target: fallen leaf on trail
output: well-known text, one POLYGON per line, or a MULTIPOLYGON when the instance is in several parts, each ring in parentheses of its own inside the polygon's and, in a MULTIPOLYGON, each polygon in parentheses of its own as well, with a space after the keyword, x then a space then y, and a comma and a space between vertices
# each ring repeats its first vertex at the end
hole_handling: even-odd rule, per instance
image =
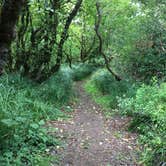
POLYGON ((103 145, 103 142, 100 142, 99 145, 103 145))
POLYGON ((129 139, 124 138, 121 140, 128 142, 129 142, 129 139))
POLYGON ((48 152, 51 150, 47 149, 44 151, 48 152))
POLYGON ((133 148, 131 146, 127 146, 129 147, 127 148, 132 150, 133 148))
POLYGON ((61 146, 56 146, 57 149, 61 148, 59 147, 61 146))

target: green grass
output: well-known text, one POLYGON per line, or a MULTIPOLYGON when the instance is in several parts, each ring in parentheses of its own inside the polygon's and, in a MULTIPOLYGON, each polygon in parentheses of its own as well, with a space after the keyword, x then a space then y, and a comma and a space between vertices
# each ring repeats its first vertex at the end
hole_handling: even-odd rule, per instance
POLYGON ((155 83, 156 84, 150 85, 144 85, 144 84, 139 88, 138 89, 135 96, 131 98, 123 98, 119 99, 119 107, 121 111, 124 115, 132 116, 133 118, 130 128, 135 131, 137 131, 140 135, 140 140, 139 138, 140 143, 144 146, 144 150, 142 154, 142 163, 143 163, 149 166, 157 165, 159 163, 166 162, 166 133, 165 135, 166 127, 166 83, 159 85, 155 83))
POLYGON ((47 81, 40 85, 36 84, 29 80, 21 77, 19 74, 12 74, 4 76, 0 78, 0 162, 2 166, 11 165, 41 165, 43 164, 47 166, 52 158, 46 152, 45 150, 60 144, 60 142, 57 138, 53 137, 47 133, 48 129, 44 126, 46 121, 52 119, 54 120, 59 119, 65 119, 69 117, 65 113, 61 111, 60 107, 68 102, 73 95, 72 90, 72 83, 73 85, 72 77, 65 71, 63 70, 54 76, 53 76, 47 81))
POLYGON ((93 64, 81 64, 74 66, 74 67, 72 71, 73 79, 75 81, 80 81, 86 78, 92 74, 92 73, 96 71, 97 67, 93 64))
POLYGON ((94 100, 94 101, 100 105, 106 110, 110 108, 110 104, 109 95, 103 95, 95 86, 92 82, 91 80, 89 81, 87 81, 85 85, 85 90, 92 95, 92 96, 94 100))
POLYGON ((113 110, 117 109, 118 103, 118 97, 125 95, 126 96, 132 96, 134 95, 136 86, 134 86, 134 85, 130 87, 130 82, 125 80, 119 81, 121 82, 116 81, 113 77, 107 70, 99 69, 94 73, 89 81, 88 80, 85 86, 85 89, 93 96, 94 100, 104 108, 107 110, 111 108, 113 110))
MULTIPOLYGON (((53 130, 45 127, 45 122, 52 119, 55 120, 70 118, 67 114, 72 111, 70 107, 66 105, 71 99, 74 94, 73 91, 73 71, 66 68, 63 68, 60 72, 53 76, 48 80, 40 85, 20 76, 19 74, 14 74, 6 75, 0 78, 0 162, 2 166, 11 165, 50 165, 50 161, 53 160, 58 163, 58 156, 51 157, 46 151, 52 147, 60 146, 60 140, 47 134, 48 132, 53 130), (61 112, 61 105, 66 110, 61 112)), ((166 127, 166 84, 164 83, 160 85, 155 81, 152 85, 137 85, 125 80, 118 82, 105 70, 100 69, 94 73, 85 85, 85 90, 92 95, 93 99, 103 108, 103 113, 108 117, 116 113, 126 116, 132 116, 133 118, 130 128, 140 134, 139 140, 141 145, 143 145, 142 158, 141 163, 149 166, 158 164, 166 161, 166 139, 165 135, 166 127)), ((82 79, 88 77, 84 75, 80 77, 82 79)), ((120 136, 117 133, 117 138, 120 136)))
POLYGON ((166 127, 166 83, 160 84, 153 80, 151 85, 147 85, 138 83, 133 85, 131 81, 125 81, 117 82, 107 71, 103 70, 99 70, 93 74, 90 80, 89 79, 85 85, 86 91, 91 94, 93 98, 96 102, 102 106, 105 115, 109 116, 115 113, 117 113, 123 116, 131 116, 134 118, 131 122, 130 128, 131 130, 139 133, 139 140, 140 144, 144 147, 141 153, 141 163, 150 166, 155 166, 162 163, 166 162, 166 133, 165 135, 166 127))

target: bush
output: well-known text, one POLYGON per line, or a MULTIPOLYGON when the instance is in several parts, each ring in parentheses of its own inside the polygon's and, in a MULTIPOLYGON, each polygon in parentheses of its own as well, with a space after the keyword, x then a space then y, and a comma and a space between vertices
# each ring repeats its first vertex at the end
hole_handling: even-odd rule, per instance
POLYGON ((80 81, 86 78, 94 72, 97 68, 94 64, 82 64, 75 66, 73 70, 73 80, 76 81, 80 81))
POLYGON ((150 5, 153 9, 147 20, 142 22, 143 27, 141 28, 143 33, 141 36, 141 38, 137 40, 133 46, 134 46, 132 52, 122 57, 123 64, 126 63, 125 67, 127 72, 132 75, 134 79, 138 79, 143 81, 149 83, 152 78, 154 77, 158 77, 158 79, 162 79, 165 80, 166 72, 165 68, 166 68, 165 63, 166 65, 165 50, 165 46, 161 46, 163 45, 160 43, 165 43, 166 41, 166 30, 165 26, 162 22, 160 17, 162 17, 163 11, 161 6, 160 14, 156 16, 153 15, 155 8, 159 7, 162 4, 159 0, 154 3, 150 1, 148 2, 152 5, 150 5))
POLYGON ((73 93, 72 92, 72 84, 73 86, 72 75, 70 71, 69 71, 65 68, 62 69, 62 70, 55 75, 54 75, 48 80, 43 83, 40 88, 41 89, 40 93, 40 97, 44 99, 46 101, 50 100, 51 101, 58 104, 62 104, 68 101, 70 97, 71 97, 73 93))
POLYGON ((102 96, 106 96, 105 100, 109 101, 109 107, 113 108, 113 109, 117 108, 117 103, 118 105, 117 98, 118 96, 122 96, 124 95, 131 96, 133 95, 135 91, 135 87, 130 87, 130 82, 128 81, 123 80, 119 82, 120 81, 116 81, 114 77, 106 70, 101 69, 103 70, 99 70, 92 76, 91 80, 91 84, 93 84, 97 90, 98 91, 104 95, 102 96))
POLYGON ((49 146, 53 146, 60 142, 47 134, 48 129, 45 128, 45 121, 50 118, 54 119, 66 116, 57 107, 62 103, 57 103, 65 96, 65 100, 63 103, 69 99, 69 93, 71 92, 72 82, 70 78, 66 76, 66 74, 62 72, 53 77, 47 82, 40 86, 33 83, 32 82, 22 78, 18 74, 8 75, 0 78, 0 142, 0 162, 2 166, 11 165, 35 165, 46 157, 45 151, 49 146), (47 89, 50 92, 46 93, 47 89))
POLYGON ((166 129, 166 83, 160 85, 156 84, 152 85, 142 85, 137 91, 135 97, 122 99, 123 98, 119 99, 119 107, 123 114, 126 114, 132 116, 133 118, 131 125, 131 129, 133 129, 141 134, 140 139, 141 143, 145 145, 144 147, 145 147, 143 155, 143 163, 150 166, 153 165, 159 165, 160 162, 166 162, 166 137, 165 133, 166 129))

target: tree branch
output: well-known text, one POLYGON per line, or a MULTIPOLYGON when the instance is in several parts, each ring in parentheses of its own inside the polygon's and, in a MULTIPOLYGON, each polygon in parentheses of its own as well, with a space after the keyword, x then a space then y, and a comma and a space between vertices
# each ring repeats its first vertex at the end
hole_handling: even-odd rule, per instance
POLYGON ((57 56, 56 63, 51 69, 51 73, 54 73, 58 71, 61 65, 61 63, 63 56, 63 48, 64 44, 68 37, 68 31, 70 26, 72 22, 72 21, 77 14, 80 8, 83 1, 84 0, 77 0, 77 1, 74 8, 69 15, 66 21, 64 29, 61 36, 61 39, 58 45, 58 51, 57 56))

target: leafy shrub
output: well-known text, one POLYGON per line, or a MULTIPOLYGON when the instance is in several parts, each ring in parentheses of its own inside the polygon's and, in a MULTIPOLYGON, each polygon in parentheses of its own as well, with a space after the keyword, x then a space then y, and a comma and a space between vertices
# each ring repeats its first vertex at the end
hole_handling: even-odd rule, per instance
POLYGON ((152 78, 155 77, 165 80, 166 70, 165 71, 166 65, 165 67, 166 62, 165 53, 165 45, 161 46, 163 45, 161 44, 166 42, 166 30, 165 26, 162 22, 162 15, 164 11, 161 6, 162 6, 160 1, 153 2, 149 1, 148 3, 150 4, 151 8, 151 13, 147 19, 142 22, 143 27, 141 29, 142 33, 141 38, 136 41, 133 45, 134 46, 132 51, 128 54, 127 55, 122 57, 123 65, 125 62, 125 67, 127 72, 132 75, 135 80, 135 78, 145 82, 145 81, 149 83, 152 78), (152 13, 155 13, 156 7, 157 9, 160 5, 160 12, 161 13, 156 16, 155 17, 152 13))
POLYGON ((91 80, 91 84, 94 84, 95 88, 105 96, 107 97, 105 98, 109 103, 109 107, 114 108, 116 108, 118 103, 117 101, 117 97, 120 96, 126 95, 128 96, 132 96, 134 94, 135 90, 134 91, 135 87, 134 86, 132 87, 129 86, 129 81, 121 80, 123 81, 116 81, 114 77, 106 70, 99 70, 92 76, 91 80))
POLYGON ((92 74, 97 68, 96 67, 94 64, 82 64, 75 66, 73 70, 73 80, 76 81, 80 81, 92 74))
POLYGON ((131 128, 137 131, 141 134, 140 139, 141 143, 145 145, 145 151, 143 154, 143 162, 147 165, 157 165, 161 162, 166 162, 166 137, 165 133, 166 129, 166 83, 160 85, 156 84, 152 85, 142 85, 137 91, 135 97, 122 99, 123 98, 119 99, 119 106, 122 112, 123 113, 128 115, 133 116, 133 120, 131 124, 131 128))
POLYGON ((32 83, 29 81, 20 77, 18 74, 14 75, 7 75, 0 78, 0 142, 0 162, 2 166, 11 165, 37 165, 37 162, 40 162, 46 156, 45 151, 48 146, 52 146, 58 143, 58 141, 52 137, 48 135, 47 130, 44 126, 46 120, 51 118, 54 119, 66 116, 58 109, 57 105, 60 101, 63 95, 63 98, 66 94, 66 102, 68 97, 67 96, 71 90, 72 83, 70 79, 62 72, 61 74, 62 78, 60 78, 60 73, 52 78, 47 82, 40 86, 32 83), (53 98, 58 96, 58 101, 53 102, 51 98, 54 93, 53 98), (47 94, 45 90, 49 90, 50 87, 50 90, 47 94), (69 85, 70 82, 70 87, 64 87, 69 85), (59 96, 62 91, 62 96, 59 96), (57 89, 61 87, 61 90, 57 89), (43 89, 46 87, 48 89, 43 89))

